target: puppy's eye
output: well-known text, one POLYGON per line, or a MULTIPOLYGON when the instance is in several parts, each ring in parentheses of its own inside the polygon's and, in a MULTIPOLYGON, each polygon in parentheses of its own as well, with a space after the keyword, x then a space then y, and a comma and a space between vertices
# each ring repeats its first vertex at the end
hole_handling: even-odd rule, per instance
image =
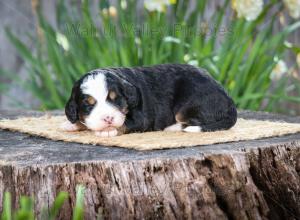
POLYGON ((114 100, 118 97, 117 96, 116 92, 112 91, 110 91, 108 95, 108 96, 110 100, 114 100))
POLYGON ((90 105, 94 105, 96 102, 96 100, 91 96, 89 96, 85 98, 85 101, 90 105))

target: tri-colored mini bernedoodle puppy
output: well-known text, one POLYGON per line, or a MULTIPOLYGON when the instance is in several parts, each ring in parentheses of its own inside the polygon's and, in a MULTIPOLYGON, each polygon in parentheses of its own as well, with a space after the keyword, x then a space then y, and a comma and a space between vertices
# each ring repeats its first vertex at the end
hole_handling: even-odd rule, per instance
POLYGON ((229 129, 236 123, 237 117, 237 112, 233 101, 227 94, 223 88, 203 69, 188 65, 178 64, 164 64, 150 67, 118 68, 107 68, 94 70, 86 74, 77 81, 73 87, 71 96, 65 107, 65 112, 69 122, 64 125, 64 129, 68 131, 75 131, 85 129, 89 129, 95 131, 98 136, 105 137, 109 137, 125 133, 166 130, 165 131, 203 132, 229 129))

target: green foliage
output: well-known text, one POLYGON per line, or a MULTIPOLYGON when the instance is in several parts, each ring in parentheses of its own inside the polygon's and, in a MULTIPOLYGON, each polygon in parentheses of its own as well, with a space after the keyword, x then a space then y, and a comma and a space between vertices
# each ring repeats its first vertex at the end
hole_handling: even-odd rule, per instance
POLYGON ((6 192, 4 195, 3 208, 3 210, 1 216, 1 220, 10 220, 12 219, 11 206, 11 196, 10 194, 6 192))
POLYGON ((9 38, 28 65, 29 80, 21 84, 31 91, 34 96, 40 100, 42 109, 48 109, 63 108, 69 96, 73 82, 79 78, 83 73, 96 68, 114 66, 130 66, 149 65, 161 63, 194 63, 209 70, 212 76, 224 85, 237 104, 239 108, 257 110, 262 108, 262 102, 266 101, 265 110, 278 110, 278 102, 286 100, 296 102, 300 101, 298 97, 290 97, 286 88, 288 78, 284 77, 271 88, 272 83, 270 75, 278 60, 283 57, 288 49, 284 43, 290 33, 300 27, 300 22, 288 25, 281 31, 275 33, 274 28, 275 20, 283 4, 279 1, 270 1, 258 18, 251 22, 241 18, 229 18, 224 15, 230 4, 227 0, 206 20, 204 14, 208 9, 207 0, 197 1, 195 8, 187 17, 188 1, 180 0, 169 7, 169 13, 149 12, 147 10, 139 11, 140 17, 136 12, 136 0, 127 0, 127 8, 122 7, 122 0, 116 7, 117 15, 108 12, 109 4, 107 0, 101 1, 97 8, 98 16, 92 16, 90 1, 84 0, 79 11, 74 7, 67 7, 63 1, 59 1, 57 8, 57 30, 49 24, 38 9, 39 35, 35 36, 37 50, 35 54, 7 28, 6 33, 9 38), (225 26, 221 24, 229 23, 225 26), (101 22, 102 26, 97 25, 101 22))
POLYGON ((78 220, 83 219, 83 210, 84 206, 83 208, 84 192, 84 187, 82 186, 78 186, 76 190, 76 202, 72 220, 78 220))
POLYGON ((34 214, 33 207, 34 207, 33 203, 33 199, 31 198, 26 197, 22 196, 20 200, 20 209, 16 211, 14 219, 23 220, 34 220, 34 214))
POLYGON ((56 198, 54 202, 52 207, 51 207, 49 211, 49 215, 47 219, 51 220, 55 220, 55 219, 59 212, 60 208, 61 208, 68 197, 68 194, 65 192, 60 192, 56 198))
MULTIPOLYGON (((34 202, 33 198, 25 196, 21 196, 19 203, 19 208, 13 212, 12 207, 12 203, 11 194, 5 191, 3 202, 3 209, 1 214, 0 212, 0 220, 32 220, 37 219, 34 213, 34 202)), ((68 193, 64 192, 60 192, 49 209, 44 208, 41 215, 43 219, 51 220, 55 220, 58 215, 60 210, 65 202, 68 198, 68 193)), ((76 203, 73 212, 73 220, 79 220, 83 219, 84 202, 83 204, 84 196, 84 186, 78 185, 76 192, 76 203)))

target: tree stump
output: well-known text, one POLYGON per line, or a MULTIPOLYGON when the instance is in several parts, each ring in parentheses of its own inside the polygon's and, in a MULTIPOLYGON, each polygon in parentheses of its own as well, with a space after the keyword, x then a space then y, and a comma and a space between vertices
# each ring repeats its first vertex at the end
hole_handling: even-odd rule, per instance
MULTIPOLYGON (((64 205, 58 219, 70 219, 75 201, 75 186, 81 184, 86 187, 85 196, 85 219, 95 219, 99 217, 105 219, 278 219, 296 219, 300 217, 300 146, 299 142, 300 134, 296 134, 252 141, 246 141, 195 147, 147 151, 139 151, 115 147, 95 146, 49 140, 24 134, 1 130, 0 135, 0 202, 5 191, 11 192, 13 200, 13 207, 17 207, 20 195, 29 195, 35 197, 35 212, 39 217, 42 207, 50 207, 59 191, 66 191, 70 194, 70 198, 64 205)), ((290 117, 264 113, 247 112, 239 112, 239 117, 270 120, 280 120, 300 123, 300 117, 290 117)), ((22 115, 39 115, 44 113, 33 112, 0 111, 0 118, 11 118, 22 115)))

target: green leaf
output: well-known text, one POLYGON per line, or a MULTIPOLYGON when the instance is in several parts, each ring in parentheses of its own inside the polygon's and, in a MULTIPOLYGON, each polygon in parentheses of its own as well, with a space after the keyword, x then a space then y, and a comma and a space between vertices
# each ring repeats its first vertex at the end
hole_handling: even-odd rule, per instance
POLYGON ((55 220, 56 219, 60 209, 61 209, 64 203, 68 197, 68 193, 66 192, 60 192, 56 198, 51 208, 50 209, 49 214, 49 218, 47 219, 51 220, 55 220))
POLYGON ((4 194, 3 203, 3 210, 1 216, 1 220, 12 220, 12 210, 11 205, 12 203, 11 198, 11 194, 9 192, 5 192, 4 194))
POLYGON ((14 215, 14 219, 21 220, 34 220, 34 208, 33 199, 25 196, 22 196, 20 199, 20 209, 16 211, 16 213, 14 215))
POLYGON ((76 220, 82 220, 84 212, 83 213, 84 207, 84 190, 85 192, 84 186, 80 185, 76 187, 76 201, 74 209, 73 218, 71 219, 76 220))

